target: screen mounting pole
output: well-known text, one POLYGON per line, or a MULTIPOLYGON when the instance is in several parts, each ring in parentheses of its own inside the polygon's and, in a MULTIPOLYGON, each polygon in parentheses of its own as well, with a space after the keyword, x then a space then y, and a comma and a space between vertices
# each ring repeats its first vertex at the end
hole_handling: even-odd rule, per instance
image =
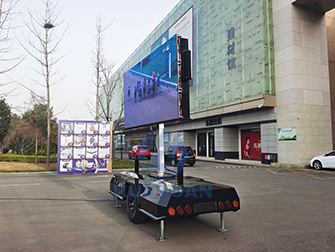
POLYGON ((164 174, 164 123, 160 123, 158 129, 158 152, 157 150, 158 158, 158 162, 157 175, 158 177, 162 177, 164 174))

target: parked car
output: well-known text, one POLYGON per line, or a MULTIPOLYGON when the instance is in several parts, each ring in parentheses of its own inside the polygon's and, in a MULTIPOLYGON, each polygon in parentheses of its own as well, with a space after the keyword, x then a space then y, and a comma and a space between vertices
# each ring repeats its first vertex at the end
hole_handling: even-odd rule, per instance
POLYGON ((195 165, 196 160, 196 156, 194 150, 189 146, 166 146, 164 150, 164 157, 165 163, 170 164, 172 165, 170 166, 176 166, 177 162, 180 161, 184 162, 191 166, 195 165))
POLYGON ((334 150, 325 154, 316 156, 311 159, 310 162, 310 166, 317 170, 319 170, 325 168, 335 168, 335 152, 334 150))
POLYGON ((140 159, 146 159, 150 160, 151 156, 151 152, 149 148, 145 145, 136 145, 132 147, 129 152, 129 159, 135 159, 137 156, 140 159))

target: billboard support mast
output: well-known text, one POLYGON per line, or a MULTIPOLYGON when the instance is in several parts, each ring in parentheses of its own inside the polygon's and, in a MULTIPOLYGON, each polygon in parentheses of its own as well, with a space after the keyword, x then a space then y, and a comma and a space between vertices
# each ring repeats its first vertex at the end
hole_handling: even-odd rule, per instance
POLYGON ((158 157, 158 163, 157 176, 159 177, 163 177, 164 173, 164 123, 160 123, 158 126, 158 153, 157 151, 158 157))

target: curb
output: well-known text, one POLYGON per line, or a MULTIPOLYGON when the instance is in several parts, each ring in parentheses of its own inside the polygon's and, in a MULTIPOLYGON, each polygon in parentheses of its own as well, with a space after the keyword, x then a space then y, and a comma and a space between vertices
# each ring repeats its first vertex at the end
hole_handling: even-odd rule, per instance
POLYGON ((260 162, 262 161, 248 161, 237 159, 215 160, 217 159, 211 158, 197 158, 196 160, 198 161, 209 162, 227 164, 239 165, 256 166, 270 167, 279 168, 285 168, 306 169, 311 167, 308 165, 296 165, 290 164, 276 163, 264 164, 260 162))

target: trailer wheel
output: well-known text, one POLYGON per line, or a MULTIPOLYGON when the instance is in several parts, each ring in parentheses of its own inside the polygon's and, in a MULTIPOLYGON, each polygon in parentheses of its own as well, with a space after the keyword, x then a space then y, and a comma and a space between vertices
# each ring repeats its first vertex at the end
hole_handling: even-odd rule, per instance
POLYGON ((144 214, 139 211, 139 193, 136 193, 136 191, 134 187, 134 185, 130 185, 128 191, 126 199, 126 204, 128 216, 131 221, 136 224, 145 222, 147 219, 147 218, 144 214))

